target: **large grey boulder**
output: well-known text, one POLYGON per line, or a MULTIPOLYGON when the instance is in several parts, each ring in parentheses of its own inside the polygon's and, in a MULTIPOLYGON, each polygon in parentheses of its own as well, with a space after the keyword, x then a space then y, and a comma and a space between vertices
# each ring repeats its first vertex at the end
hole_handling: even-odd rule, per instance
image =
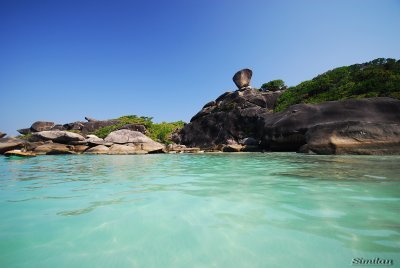
POLYGON ((132 146, 123 145, 119 144, 113 144, 109 149, 108 154, 116 155, 131 154, 147 154, 147 151, 142 150, 138 150, 138 149, 132 146))
POLYGON ((125 125, 119 128, 119 130, 124 129, 126 129, 140 132, 144 134, 147 132, 146 127, 142 124, 128 124, 126 125, 125 125))
MULTIPOLYGON (((356 122, 369 123, 367 127, 372 127, 372 124, 400 124, 400 101, 395 99, 383 97, 375 97, 377 98, 352 99, 341 101, 332 101, 314 105, 308 104, 296 104, 281 112, 269 114, 260 115, 259 122, 259 128, 263 130, 261 140, 262 144, 266 150, 279 151, 296 151, 302 146, 307 143, 307 132, 314 127, 325 124, 329 124, 332 132, 336 126, 338 130, 342 128, 341 122, 351 127, 356 122)), ((326 140, 330 136, 326 133, 326 140)))
POLYGON ((67 130, 64 126, 60 124, 58 124, 54 125, 51 129, 52 130, 59 130, 63 131, 67 130))
POLYGON ((66 130, 76 130, 81 131, 83 129, 84 125, 85 122, 75 121, 77 122, 68 123, 63 125, 63 128, 66 130))
POLYGON ((54 122, 38 121, 37 121, 33 123, 30 128, 33 131, 31 132, 35 132, 48 131, 49 130, 55 125, 54 122))
POLYGON ((38 146, 34 149, 34 153, 41 155, 45 154, 49 155, 68 154, 75 154, 74 147, 75 146, 62 144, 56 143, 48 143, 43 145, 38 146))
POLYGON ((50 140, 54 142, 62 143, 67 144, 71 142, 82 141, 84 141, 84 137, 76 133, 65 131, 40 131, 42 132, 33 133, 31 138, 29 139, 32 141, 43 141, 50 140))
POLYGON ((25 135, 32 133, 32 130, 29 128, 22 128, 24 129, 19 129, 17 130, 20 134, 25 135))
POLYGON ((317 125, 309 129, 306 134, 306 145, 301 148, 301 152, 309 153, 326 154, 400 154, 400 124, 380 123, 357 122, 351 121, 346 121, 344 122, 336 122, 317 125))
POLYGON ((109 150, 110 149, 106 146, 102 145, 99 145, 88 149, 83 153, 87 154, 108 154, 109 150))
POLYGON ((87 135, 86 134, 86 138, 85 141, 88 142, 103 142, 104 140, 100 138, 95 135, 91 134, 87 135))
POLYGON ((249 86, 252 75, 252 71, 249 69, 243 69, 234 74, 233 78, 233 81, 238 88, 239 89, 245 88, 249 86))
POLYGON ((3 154, 8 151, 15 149, 19 149, 23 148, 26 143, 26 141, 18 139, 12 138, 0 138, 0 154, 3 154))
POLYGON ((82 133, 85 134, 97 131, 98 130, 101 128, 118 124, 121 122, 117 120, 100 120, 98 121, 91 121, 83 123, 83 126, 81 130, 82 133))
POLYGON ((146 151, 149 152, 160 152, 164 149, 164 145, 154 141, 140 132, 124 129, 120 130, 119 130, 111 132, 105 139, 106 142, 110 142, 120 144, 124 144, 131 143, 140 146, 141 149, 146 151))

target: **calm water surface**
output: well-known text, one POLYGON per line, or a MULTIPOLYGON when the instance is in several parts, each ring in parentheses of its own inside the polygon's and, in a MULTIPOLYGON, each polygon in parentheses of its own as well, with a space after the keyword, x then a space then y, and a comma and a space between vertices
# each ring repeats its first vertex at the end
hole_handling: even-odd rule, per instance
POLYGON ((270 267, 351 267, 351 258, 385 258, 394 260, 394 266, 400 267, 400 156, 312 156, 289 153, 243 154, 108 156, 44 156, 27 159, 15 159, 0 158, 0 267, 270 267))

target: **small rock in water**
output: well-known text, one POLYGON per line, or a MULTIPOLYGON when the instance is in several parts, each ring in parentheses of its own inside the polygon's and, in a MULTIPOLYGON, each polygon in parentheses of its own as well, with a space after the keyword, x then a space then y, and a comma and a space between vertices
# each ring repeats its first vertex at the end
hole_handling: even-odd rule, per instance
POLYGON ((239 89, 243 89, 249 87, 251 78, 252 76, 252 71, 249 69, 243 69, 239 71, 238 71, 232 78, 235 84, 238 88, 239 89))
POLYGON ((26 152, 19 150, 10 150, 12 151, 8 151, 3 154, 8 157, 13 156, 28 157, 32 157, 36 156, 36 154, 32 152, 26 152))

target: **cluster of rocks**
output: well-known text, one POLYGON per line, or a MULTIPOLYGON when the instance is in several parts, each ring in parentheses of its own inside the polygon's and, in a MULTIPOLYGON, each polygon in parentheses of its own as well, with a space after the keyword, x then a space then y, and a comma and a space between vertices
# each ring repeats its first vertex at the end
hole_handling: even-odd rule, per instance
POLYGON ((231 152, 280 151, 295 151, 305 153, 328 154, 400 154, 400 100, 382 97, 327 102, 319 104, 300 104, 294 105, 281 112, 273 112, 279 97, 284 91, 265 92, 251 87, 250 82, 253 72, 249 69, 243 69, 234 75, 233 80, 239 90, 224 93, 216 99, 208 103, 179 131, 173 134, 171 138, 176 144, 166 146, 154 141, 145 135, 147 129, 141 124, 128 124, 111 133, 104 139, 89 134, 103 127, 118 124, 118 120, 97 120, 86 117, 87 122, 75 122, 64 125, 41 121, 36 122, 29 128, 17 130, 22 134, 30 134, 29 141, 12 138, 4 138, 5 134, 0 132, 0 154, 17 154, 29 156, 39 154, 73 154, 77 153, 92 154, 139 154, 167 152, 172 153, 231 152), (20 150, 9 152, 14 149, 20 150))
POLYGON ((233 79, 239 90, 224 93, 215 100, 206 104, 174 138, 175 142, 194 147, 200 147, 206 151, 216 151, 220 150, 229 152, 248 151, 294 151, 306 153, 327 154, 400 154, 400 101, 392 98, 381 97, 327 102, 313 105, 309 104, 300 104, 294 105, 281 112, 273 112, 278 98, 284 91, 270 92, 262 92, 249 86, 251 73, 243 70, 236 73, 233 79))
POLYGON ((15 155, 20 156, 50 155, 63 154, 106 154, 113 155, 136 154, 161 153, 200 152, 200 148, 186 148, 186 146, 166 146, 153 140, 140 132, 128 129, 120 129, 112 132, 104 139, 89 134, 84 136, 76 133, 60 130, 49 130, 32 133, 28 140, 24 140, 15 138, 0 138, 0 153, 9 156, 15 155))
MULTIPOLYGON (((104 127, 115 125, 121 122, 115 119, 111 120, 97 120, 89 117, 85 117, 86 122, 82 121, 78 121, 70 123, 62 124, 57 124, 53 122, 41 121, 34 122, 29 128, 25 128, 17 130, 20 134, 25 135, 43 131, 53 131, 57 130, 62 131, 75 131, 83 134, 84 135, 94 132, 104 127)), ((126 124, 119 129, 128 129, 141 132, 146 135, 147 131, 144 125, 140 124, 126 124)))

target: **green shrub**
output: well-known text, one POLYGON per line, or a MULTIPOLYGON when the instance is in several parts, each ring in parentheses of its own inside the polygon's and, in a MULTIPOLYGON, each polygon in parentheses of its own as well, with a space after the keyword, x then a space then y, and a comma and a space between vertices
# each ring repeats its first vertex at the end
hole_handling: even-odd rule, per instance
POLYGON ((274 91, 286 89, 286 86, 283 80, 277 79, 279 80, 273 80, 267 83, 262 84, 261 89, 263 91, 274 91))
POLYGON ((16 138, 24 140, 29 140, 32 136, 32 134, 30 133, 28 134, 22 134, 17 136, 16 138))
POLYGON ((116 119, 119 123, 101 128, 94 132, 95 135, 101 138, 105 138, 112 132, 120 128, 125 125, 130 124, 141 124, 145 126, 148 132, 147 135, 154 140, 164 143, 171 143, 170 136, 173 132, 183 127, 185 122, 181 121, 173 122, 152 123, 152 117, 139 117, 135 115, 129 115, 127 116, 123 116, 116 119))
POLYGON ((157 141, 168 144, 173 142, 170 140, 170 136, 173 132, 183 128, 183 127, 185 123, 182 121, 179 121, 175 122, 171 122, 153 123, 149 130, 148 128, 150 138, 157 141))
POLYGON ((296 86, 288 89, 278 98, 275 111, 281 111, 294 104, 301 103, 319 103, 327 101, 340 100, 352 98, 378 97, 390 97, 400 99, 400 60, 379 58, 370 62, 366 63, 336 68, 318 76, 308 81, 303 82, 296 86))

